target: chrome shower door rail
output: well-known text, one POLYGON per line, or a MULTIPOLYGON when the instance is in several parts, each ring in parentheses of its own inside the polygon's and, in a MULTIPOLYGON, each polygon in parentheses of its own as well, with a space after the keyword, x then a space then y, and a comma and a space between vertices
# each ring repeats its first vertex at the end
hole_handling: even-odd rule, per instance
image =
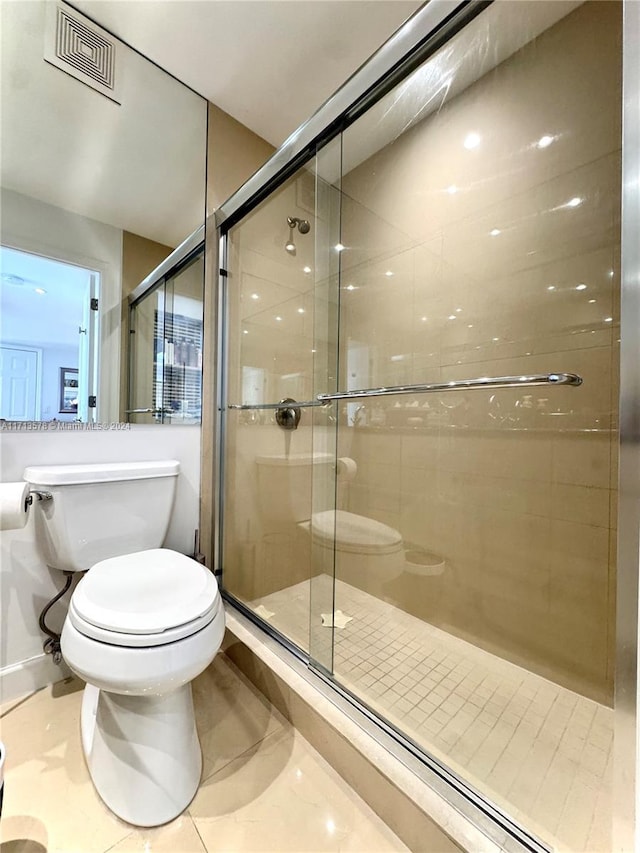
POLYGON ((287 405, 299 408, 317 407, 327 405, 324 401, 318 399, 311 401, 301 401, 303 402, 294 401, 289 404, 282 401, 275 403, 253 404, 228 404, 226 408, 234 410, 279 410, 287 407, 287 405))
POLYGON ((552 373, 515 376, 491 377, 484 377, 440 383, 393 386, 357 390, 318 395, 317 400, 322 403, 328 403, 335 400, 344 400, 387 395, 430 393, 478 389, 493 389, 517 387, 528 387, 544 385, 561 385, 578 386, 582 384, 582 379, 578 374, 564 373, 552 373))

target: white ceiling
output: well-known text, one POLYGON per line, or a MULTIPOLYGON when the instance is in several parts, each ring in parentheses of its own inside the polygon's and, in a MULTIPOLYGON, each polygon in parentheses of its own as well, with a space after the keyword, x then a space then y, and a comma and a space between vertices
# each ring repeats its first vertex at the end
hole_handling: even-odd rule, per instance
POLYGON ((76 0, 75 7, 140 52, 119 48, 118 70, 121 83, 121 106, 110 101, 44 61, 46 9, 54 5, 50 0, 0 1, 2 118, 0 125, 0 181, 1 187, 174 247, 201 223, 204 209, 206 106, 197 91, 277 146, 349 77, 420 4, 415 0, 109 0, 76 0), (183 80, 193 91, 177 83, 183 80), (148 56, 159 68, 141 57, 148 56))
POLYGON ((414 0, 126 0, 71 0, 74 6, 277 147, 306 119, 423 3, 414 0))

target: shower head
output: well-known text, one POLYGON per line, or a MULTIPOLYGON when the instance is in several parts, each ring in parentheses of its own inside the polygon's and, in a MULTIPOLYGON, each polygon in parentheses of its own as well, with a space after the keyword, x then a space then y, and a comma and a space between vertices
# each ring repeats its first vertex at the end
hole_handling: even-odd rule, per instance
POLYGON ((299 217, 287 217, 287 222, 289 226, 292 231, 296 226, 301 234, 307 234, 310 230, 310 224, 308 220, 297 218, 299 217))
POLYGON ((293 238, 293 231, 296 226, 300 234, 307 234, 310 230, 310 224, 308 220, 287 216, 287 223, 289 227, 289 238, 285 245, 285 250, 294 257, 296 254, 296 247, 293 238))

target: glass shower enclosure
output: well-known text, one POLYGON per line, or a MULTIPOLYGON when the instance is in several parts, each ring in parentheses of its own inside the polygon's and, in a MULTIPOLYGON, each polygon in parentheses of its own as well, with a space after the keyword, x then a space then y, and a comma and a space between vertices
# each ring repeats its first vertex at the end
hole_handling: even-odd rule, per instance
POLYGON ((622 6, 616 2, 499 3, 428 6, 368 64, 387 71, 350 101, 358 75, 346 84, 341 112, 333 99, 300 131, 312 140, 292 157, 295 134, 274 157, 270 175, 258 175, 220 211, 222 341, 220 527, 217 560, 226 596, 449 779, 531 849, 607 850, 612 848, 618 429, 621 270, 622 6))

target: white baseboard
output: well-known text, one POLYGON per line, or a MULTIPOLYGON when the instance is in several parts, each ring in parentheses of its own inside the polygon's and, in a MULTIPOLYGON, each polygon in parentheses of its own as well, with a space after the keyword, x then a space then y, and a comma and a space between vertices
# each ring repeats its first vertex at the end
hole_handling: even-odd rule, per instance
POLYGON ((59 666, 53 662, 52 656, 43 653, 23 661, 0 668, 0 702, 5 702, 31 693, 48 685, 61 680, 71 675, 70 670, 63 661, 59 666))

